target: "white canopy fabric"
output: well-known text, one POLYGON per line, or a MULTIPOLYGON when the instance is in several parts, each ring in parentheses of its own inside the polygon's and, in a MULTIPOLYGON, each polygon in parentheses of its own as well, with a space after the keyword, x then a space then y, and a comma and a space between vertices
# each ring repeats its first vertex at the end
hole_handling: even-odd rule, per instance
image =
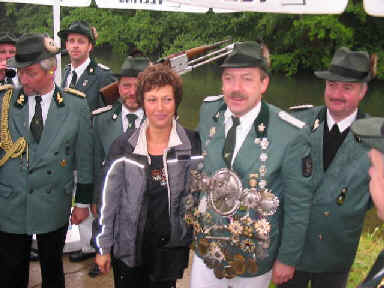
MULTIPOLYGON (((341 14, 345 9, 348 3, 348 0, 169 0, 167 1, 187 5, 191 5, 209 8, 223 9, 235 11, 251 11, 256 12, 277 13, 300 14, 341 14)), ((372 0, 379 2, 382 0, 372 0)))
POLYGON ((32 4, 47 5, 53 5, 60 4, 60 6, 77 7, 86 7, 90 5, 91 4, 91 0, 0 0, 0 2, 20 3, 32 4))
MULTIPOLYGON (((153 10, 162 11, 183 12, 204 13, 208 11, 210 7, 202 6, 198 5, 194 5, 192 0, 191 4, 185 5, 179 3, 173 2, 166 0, 95 0, 96 4, 99 8, 131 9, 153 10)), ((215 9, 214 12, 233 12, 220 9, 215 9)))
POLYGON ((368 14, 372 16, 383 17, 384 17, 384 1, 382 0, 364 0, 364 8, 367 13, 368 14))

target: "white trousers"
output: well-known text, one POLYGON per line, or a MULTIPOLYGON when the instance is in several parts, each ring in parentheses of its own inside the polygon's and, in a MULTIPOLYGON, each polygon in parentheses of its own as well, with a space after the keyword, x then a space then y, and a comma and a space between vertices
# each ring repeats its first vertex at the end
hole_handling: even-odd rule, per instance
POLYGON ((219 279, 215 277, 213 270, 208 268, 200 257, 194 255, 193 258, 191 276, 190 284, 190 288, 268 288, 272 275, 272 270, 262 275, 255 277, 235 277, 231 279, 219 279))
MULTIPOLYGON (((91 212, 89 210, 89 216, 78 225, 80 237, 81 249, 83 253, 90 253, 95 252, 95 250, 90 244, 90 243, 92 236, 92 223, 94 219, 94 218, 91 212)), ((77 170, 75 170, 74 173, 74 187, 73 194, 75 198, 77 183, 78 183, 77 170)))

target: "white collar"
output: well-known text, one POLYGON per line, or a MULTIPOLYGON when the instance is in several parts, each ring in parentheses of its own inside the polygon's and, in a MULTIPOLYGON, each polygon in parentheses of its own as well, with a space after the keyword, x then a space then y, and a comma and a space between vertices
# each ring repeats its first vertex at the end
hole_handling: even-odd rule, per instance
POLYGON ((79 79, 90 63, 91 62, 89 56, 86 60, 86 61, 76 68, 75 69, 71 63, 71 72, 70 70, 71 74, 74 70, 76 72, 77 76, 77 80, 79 79))
MULTIPOLYGON (((147 118, 141 126, 140 131, 140 133, 138 139, 137 145, 136 145, 133 153, 146 156, 149 157, 149 154, 147 148, 147 143, 146 132, 148 128, 149 124, 148 120, 147 118)), ((177 133, 176 128, 176 123, 177 123, 175 119, 173 119, 172 124, 168 145, 168 149, 169 148, 182 144, 182 143, 177 133)))
POLYGON ((338 125, 339 130, 341 133, 343 132, 352 125, 352 123, 356 120, 358 111, 357 109, 350 115, 337 123, 336 122, 333 118, 329 111, 329 109, 327 109, 327 122, 328 128, 330 131, 335 123, 338 125))
MULTIPOLYGON (((244 115, 239 118, 240 122, 240 125, 245 124, 253 123, 258 116, 260 112, 261 108, 261 101, 259 101, 259 103, 244 115)), ((232 123, 232 118, 230 117, 234 116, 233 114, 228 107, 227 108, 224 114, 225 120, 225 124, 228 125, 232 123)))
POLYGON ((138 119, 142 119, 144 115, 144 112, 142 108, 140 106, 137 110, 133 111, 129 110, 126 106, 122 104, 122 115, 124 119, 125 115, 129 114, 133 114, 137 115, 138 119))

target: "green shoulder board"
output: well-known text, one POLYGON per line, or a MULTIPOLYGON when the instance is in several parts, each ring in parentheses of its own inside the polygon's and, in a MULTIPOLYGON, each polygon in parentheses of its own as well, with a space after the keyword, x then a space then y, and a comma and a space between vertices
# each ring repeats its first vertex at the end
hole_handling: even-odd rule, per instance
POLYGON ((6 90, 14 88, 12 84, 4 84, 6 85, 1 85, 0 87, 0 91, 6 90))
POLYGON ((111 105, 107 105, 109 106, 102 107, 92 111, 92 115, 95 116, 111 110, 113 106, 111 105))
POLYGON ((288 110, 294 112, 299 111, 306 110, 314 107, 314 105, 308 104, 302 104, 304 105, 291 106, 287 109, 290 109, 288 110))
POLYGON ((215 96, 209 96, 207 97, 202 101, 207 102, 214 102, 219 100, 223 98, 225 96, 223 95, 219 95, 215 96))
POLYGON ((78 90, 71 88, 65 88, 64 91, 65 92, 78 96, 84 98, 86 98, 86 94, 78 90))
POLYGON ((306 124, 306 123, 296 118, 284 111, 280 111, 278 114, 279 118, 296 127, 302 129, 306 124))
POLYGON ((102 69, 107 70, 111 70, 109 67, 104 65, 100 63, 97 63, 98 67, 100 67, 102 69))

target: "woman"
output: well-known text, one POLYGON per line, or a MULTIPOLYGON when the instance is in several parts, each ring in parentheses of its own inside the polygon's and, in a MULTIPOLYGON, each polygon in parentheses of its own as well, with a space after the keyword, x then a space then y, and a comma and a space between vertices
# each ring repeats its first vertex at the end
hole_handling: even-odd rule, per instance
POLYGON ((110 255, 112 246, 114 259, 116 258, 114 276, 118 287, 168 287, 176 287, 176 279, 182 277, 183 271, 188 264, 189 245, 192 238, 191 228, 184 221, 185 208, 184 201, 189 192, 187 184, 190 172, 201 159, 199 138, 196 133, 185 129, 175 120, 177 108, 182 98, 182 85, 180 77, 166 66, 160 64, 149 67, 138 76, 138 101, 142 106, 147 118, 140 128, 134 131, 129 130, 115 141, 109 153, 108 169, 104 183, 100 216, 101 231, 95 239, 99 249, 95 260, 101 271, 106 273, 110 270, 111 259, 110 255))

